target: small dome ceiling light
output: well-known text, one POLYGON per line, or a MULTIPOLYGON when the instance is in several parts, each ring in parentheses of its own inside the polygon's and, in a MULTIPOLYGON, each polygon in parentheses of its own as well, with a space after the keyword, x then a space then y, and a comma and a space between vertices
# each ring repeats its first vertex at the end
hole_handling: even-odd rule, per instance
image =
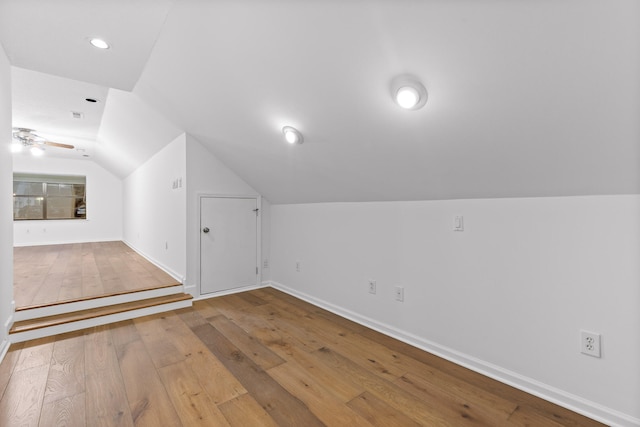
POLYGON ((40 147, 36 146, 31 146, 30 149, 31 154, 35 156, 42 156, 44 153, 44 149, 40 147))
POLYGON ((417 110, 423 107, 426 103, 428 96, 426 89, 422 83, 415 77, 408 75, 402 75, 393 79, 391 85, 391 94, 393 99, 401 108, 409 110, 417 110))
POLYGON ((99 49, 108 49, 111 47, 110 46, 107 42, 102 39, 98 38, 91 38, 90 41, 91 45, 99 49))
POLYGON ((282 127, 282 131, 285 137, 285 140, 290 144, 302 144, 304 140, 302 135, 298 130, 294 128, 289 126, 282 127))

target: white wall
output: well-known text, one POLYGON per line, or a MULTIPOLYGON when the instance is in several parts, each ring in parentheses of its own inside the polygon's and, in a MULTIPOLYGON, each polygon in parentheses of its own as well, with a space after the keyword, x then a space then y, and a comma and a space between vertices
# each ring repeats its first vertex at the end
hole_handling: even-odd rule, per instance
POLYGON ((124 213, 123 240, 137 251, 164 269, 178 280, 183 280, 186 270, 185 238, 186 222, 186 190, 187 182, 185 148, 186 138, 183 133, 125 178, 123 199, 124 213))
POLYGON ((203 194, 216 195, 258 196, 258 193, 203 146, 195 137, 186 134, 187 181, 188 185, 187 208, 187 277, 185 282, 188 291, 195 296, 199 296, 199 244, 200 229, 199 220, 199 195, 203 194))
POLYGON ((30 220, 14 222, 14 245, 18 246, 122 240, 122 181, 117 177, 94 162, 89 160, 83 160, 42 157, 35 158, 29 154, 15 154, 13 161, 13 172, 71 175, 86 175, 87 220, 30 220))
MULTIPOLYGON (((221 162, 191 135, 182 134, 127 177, 124 181, 124 241, 184 283, 187 291, 199 297, 199 194, 257 196, 259 194, 221 162), (173 183, 181 180, 181 185, 174 189, 173 183)), ((269 225, 263 222, 267 230, 269 225)))
POLYGON ((284 205, 271 206, 271 274, 275 285, 436 353, 580 411, 625 425, 640 423, 640 267, 640 195, 551 198, 284 205), (603 357, 599 359, 579 354, 579 329, 602 333, 603 357), (464 232, 452 232, 454 215, 464 215, 464 232), (401 303, 394 300, 394 285, 404 286, 405 301, 401 303), (377 280, 377 295, 368 294, 368 279, 377 280), (301 261, 301 272, 295 272, 295 261, 301 261))
POLYGON ((11 110, 11 79, 10 64, 1 44, 0 47, 0 362, 9 346, 8 337, 8 332, 13 314, 13 239, 12 218, 13 214, 12 201, 12 156, 8 147, 11 142, 11 123, 12 119, 11 110))

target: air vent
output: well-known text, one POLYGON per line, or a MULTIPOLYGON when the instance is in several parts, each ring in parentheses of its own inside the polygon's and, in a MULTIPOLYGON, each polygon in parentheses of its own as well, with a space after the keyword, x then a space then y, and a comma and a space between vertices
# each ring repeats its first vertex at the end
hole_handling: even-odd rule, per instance
POLYGON ((76 119, 82 119, 84 116, 85 115, 81 112, 77 112, 73 111, 71 113, 73 118, 76 119))

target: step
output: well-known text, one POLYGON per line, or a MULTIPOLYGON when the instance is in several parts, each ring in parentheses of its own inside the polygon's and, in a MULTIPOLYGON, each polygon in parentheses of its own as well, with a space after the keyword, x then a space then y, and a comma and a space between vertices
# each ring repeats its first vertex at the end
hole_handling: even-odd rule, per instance
POLYGON ((183 285, 179 283, 169 285, 145 289, 123 291, 123 292, 80 298, 52 303, 48 303, 24 307, 18 307, 15 309, 14 320, 15 322, 66 313, 96 308, 125 303, 134 300, 140 300, 174 294, 181 293, 184 291, 183 285))
POLYGON ((15 343, 59 334, 134 318, 173 310, 191 306, 193 297, 189 294, 179 293, 168 295, 82 310, 14 322, 9 332, 10 342, 15 343))

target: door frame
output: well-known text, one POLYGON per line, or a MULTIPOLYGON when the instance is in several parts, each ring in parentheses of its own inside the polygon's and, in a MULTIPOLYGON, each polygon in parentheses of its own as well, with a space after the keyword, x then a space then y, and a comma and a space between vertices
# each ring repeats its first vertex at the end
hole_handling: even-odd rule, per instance
POLYGON ((199 298, 208 298, 228 294, 237 293, 239 289, 246 290, 261 287, 262 281, 262 267, 261 260, 262 232, 261 228, 262 216, 262 196, 253 194, 245 195, 214 194, 216 193, 198 193, 198 237, 197 241, 198 273, 198 278, 197 285, 199 298), (243 199, 255 199, 258 212, 256 219, 256 265, 258 272, 256 275, 256 283, 253 285, 211 293, 203 294, 201 286, 202 282, 202 253, 201 255, 202 243, 201 241, 202 237, 202 200, 206 198, 243 199))

